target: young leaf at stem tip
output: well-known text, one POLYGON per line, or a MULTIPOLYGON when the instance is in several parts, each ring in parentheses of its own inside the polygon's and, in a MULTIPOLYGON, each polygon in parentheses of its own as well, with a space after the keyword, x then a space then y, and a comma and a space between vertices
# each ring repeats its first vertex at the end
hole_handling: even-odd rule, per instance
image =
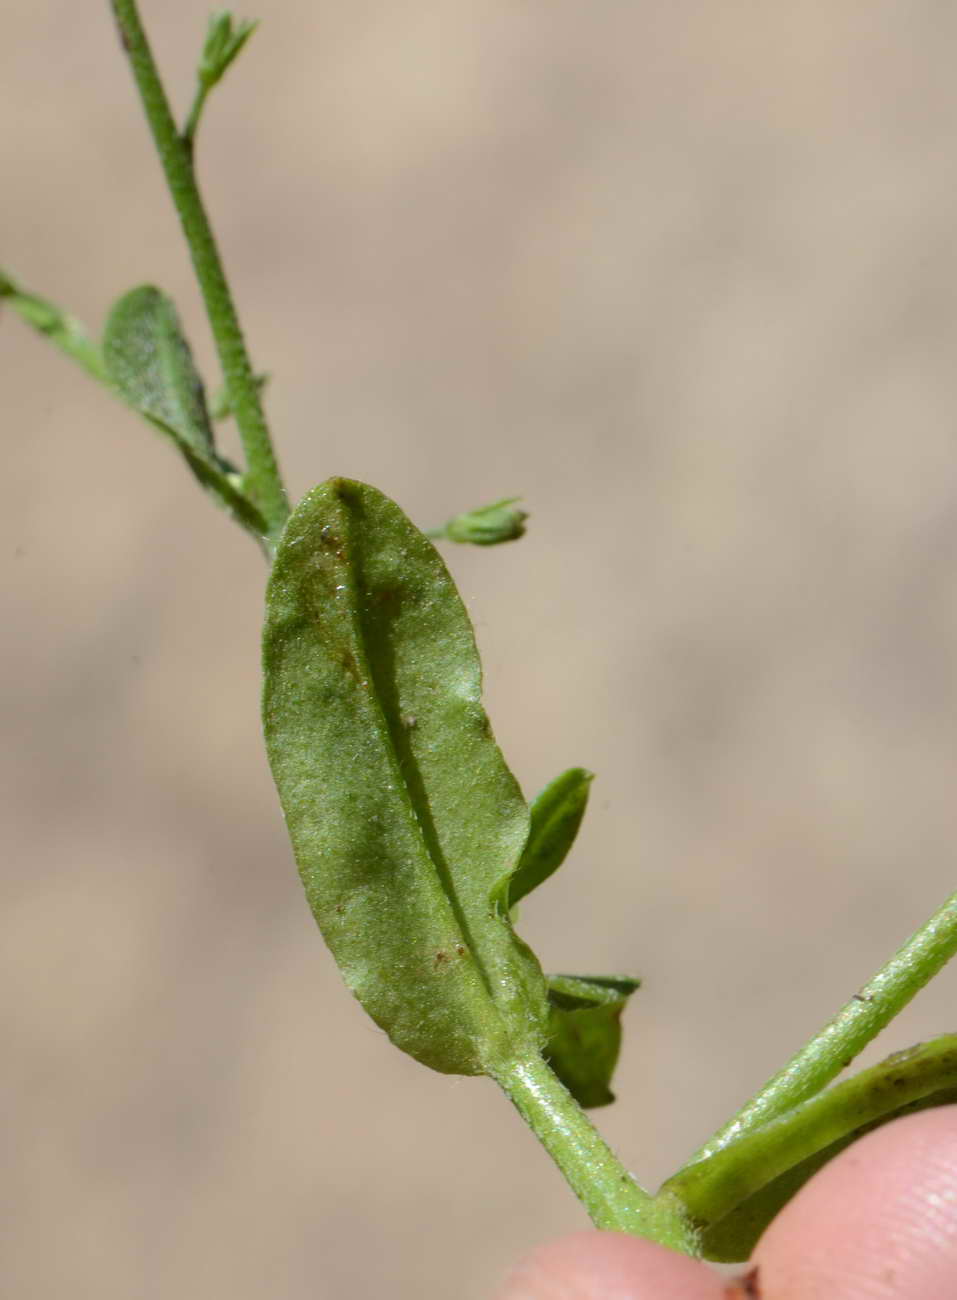
POLYGON ((227 11, 218 11, 210 15, 205 41, 197 67, 197 86, 192 106, 182 132, 182 138, 188 148, 192 149, 207 96, 239 54, 258 25, 258 21, 241 20, 234 25, 233 15, 227 11))
POLYGON ((544 1055, 556 1074, 578 1103, 586 1109, 608 1105, 616 1099, 609 1085, 620 1053, 621 1038, 620 1017, 628 998, 640 985, 637 979, 622 976, 608 977, 554 975, 548 977, 549 1015, 549 1035, 544 1055))
POLYGON ((264 643, 264 722, 267 750, 310 906, 349 987, 397 1045, 432 1068, 451 1073, 482 1074, 539 1051, 544 1042, 547 1012, 544 978, 535 958, 489 901, 492 884, 515 866, 526 837, 529 812, 495 742, 481 702, 481 671, 472 629, 461 598, 436 550, 393 502, 371 486, 335 478, 313 490, 293 513, 281 538, 268 588, 264 643))
POLYGON ((208 89, 217 83, 238 55, 258 25, 258 20, 240 20, 234 24, 234 16, 228 11, 218 11, 210 14, 206 37, 197 70, 197 76, 202 85, 208 89))
POLYGON ((719 1263, 747 1260, 764 1229, 813 1174, 861 1136, 907 1113, 957 1102, 957 1035, 946 1035, 900 1052, 828 1089, 709 1156, 687 1166, 664 1184, 661 1194, 679 1200, 700 1232, 704 1256, 719 1263))
POLYGON ((498 882, 492 896, 497 905, 508 910, 552 875, 564 861, 575 840, 585 812, 593 774, 582 768, 574 768, 566 771, 551 781, 531 803, 529 836, 513 876, 498 882))

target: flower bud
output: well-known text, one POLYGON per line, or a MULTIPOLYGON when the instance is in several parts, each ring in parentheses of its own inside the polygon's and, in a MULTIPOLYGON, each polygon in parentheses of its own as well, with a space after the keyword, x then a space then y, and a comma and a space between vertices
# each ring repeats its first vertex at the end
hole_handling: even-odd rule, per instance
POLYGON ((199 82, 208 90, 220 80, 226 70, 237 56, 255 28, 256 23, 241 19, 234 27, 233 15, 227 11, 219 11, 211 15, 198 69, 199 82))
POLYGON ((492 545, 516 539, 524 535, 527 513, 514 504, 521 498, 508 498, 454 517, 445 525, 444 534, 451 541, 481 545, 492 545))

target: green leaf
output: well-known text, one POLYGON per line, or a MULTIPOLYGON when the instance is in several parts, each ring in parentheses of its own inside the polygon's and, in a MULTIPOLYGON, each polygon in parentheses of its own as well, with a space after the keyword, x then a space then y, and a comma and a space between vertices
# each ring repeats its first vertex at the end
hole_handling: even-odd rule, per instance
POLYGON ((211 458, 214 448, 213 433, 206 406, 203 386, 172 301, 154 286, 141 286, 125 294, 113 307, 108 318, 103 341, 104 358, 110 378, 130 405, 155 421, 180 441, 204 457, 211 458))
POLYGON ((904 1114, 957 1101, 957 1035, 948 1035, 892 1055, 877 1065, 835 1085, 709 1157, 686 1167, 664 1185, 661 1193, 676 1197, 684 1204, 700 1234, 705 1257, 720 1262, 738 1262, 748 1258, 767 1225, 814 1173, 858 1138, 904 1114))
POLYGON ((83 325, 75 318, 48 300, 23 289, 0 270, 0 298, 5 299, 24 321, 49 339, 66 354, 76 361, 92 376, 102 382, 107 382, 102 356, 99 347, 88 335, 83 325))
POLYGON ((497 882, 492 898, 500 907, 511 908, 555 872, 565 859, 577 835, 586 807, 593 774, 582 768, 573 768, 563 773, 547 785, 532 802, 529 836, 514 875, 497 882))
POLYGON ((615 1100, 610 1084, 620 1051, 621 1035, 620 1017, 628 998, 639 986, 639 980, 628 977, 582 977, 556 975, 548 977, 549 1033, 544 1055, 554 1071, 582 1107, 593 1108, 609 1104, 615 1100))
POLYGON ((268 590, 264 645, 264 725, 269 758, 310 905, 349 987, 398 1046, 437 1071, 482 1074, 542 1048, 547 1010, 544 978, 532 954, 488 901, 492 884, 515 865, 527 835, 527 806, 493 739, 481 701, 481 671, 471 626, 459 595, 436 550, 394 503, 371 486, 334 478, 314 489, 293 513, 281 538, 268 590))
POLYGON ((243 492, 241 474, 216 452, 203 387, 172 301, 153 286, 140 286, 121 297, 110 312, 104 334, 103 357, 108 378, 126 402, 175 443, 196 478, 215 500, 260 541, 270 531, 264 517, 243 492))

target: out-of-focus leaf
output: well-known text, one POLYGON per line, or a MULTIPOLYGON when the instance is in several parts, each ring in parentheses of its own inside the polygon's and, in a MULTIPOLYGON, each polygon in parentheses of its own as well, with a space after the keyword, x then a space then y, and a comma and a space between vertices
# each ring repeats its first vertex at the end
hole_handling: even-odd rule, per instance
POLYGON ((349 987, 399 1047, 439 1071, 469 1074, 490 1072, 543 1046, 548 1011, 544 979, 534 957, 488 900, 492 884, 513 868, 526 838, 529 812, 495 743, 481 701, 481 672, 472 627, 449 575, 436 550, 395 504, 371 486, 334 478, 314 489, 293 513, 281 539, 268 589, 264 647, 264 723, 268 753, 310 905, 349 987))
POLYGON ((211 458, 214 452, 214 437, 206 406, 203 384, 194 364, 189 346, 183 334, 174 303, 158 289, 147 285, 133 289, 118 300, 111 311, 106 324, 103 345, 104 358, 110 378, 127 402, 205 458, 211 458))
POLYGON ((549 1033, 544 1054, 555 1072, 578 1102, 587 1109, 610 1104, 615 1098, 610 1085, 620 1051, 621 1035, 620 1017, 628 998, 640 985, 637 979, 619 976, 607 977, 554 975, 548 977, 549 1033))
POLYGON ((270 532, 264 517, 243 492, 241 474, 216 452, 202 384, 172 301, 153 286, 141 286, 122 296, 111 310, 104 333, 103 356, 107 376, 124 400, 176 445, 198 481, 222 507, 260 541, 270 532))

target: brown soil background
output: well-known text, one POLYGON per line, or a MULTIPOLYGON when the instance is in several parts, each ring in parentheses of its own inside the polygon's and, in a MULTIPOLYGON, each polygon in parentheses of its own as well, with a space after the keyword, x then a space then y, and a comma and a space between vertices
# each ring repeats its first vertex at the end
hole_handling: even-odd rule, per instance
MULTIPOLYGON (((425 525, 503 494, 525 493, 530 535, 515 547, 448 554, 477 625, 495 731, 528 792, 573 763, 599 773, 575 859, 525 911, 524 928, 549 969, 640 973, 619 1078, 620 1102, 597 1119, 646 1182, 662 1179, 954 888, 957 821, 957 9, 938 0, 578 3, 279 0, 211 105, 200 143, 201 172, 257 364, 273 373, 268 405, 294 496, 333 472, 373 480, 425 525)), ((11 1298, 272 1300, 483 1300, 516 1253, 584 1221, 558 1177, 490 1083, 434 1076, 397 1054, 345 994, 304 905, 258 739, 258 645, 263 566, 253 547, 209 507, 166 446, 7 313, 0 321, 3 805, 0 1014, 3 1201, 0 1289, 11 1298)), ((174 295, 210 377, 216 370, 186 256, 104 3, 6 0, 0 44, 0 261, 96 326, 116 294, 154 280, 174 295)), ((206 8, 172 0, 144 6, 175 102, 185 109, 206 8)), ((884 1051, 954 1027, 952 972, 887 1034, 884 1051)))

